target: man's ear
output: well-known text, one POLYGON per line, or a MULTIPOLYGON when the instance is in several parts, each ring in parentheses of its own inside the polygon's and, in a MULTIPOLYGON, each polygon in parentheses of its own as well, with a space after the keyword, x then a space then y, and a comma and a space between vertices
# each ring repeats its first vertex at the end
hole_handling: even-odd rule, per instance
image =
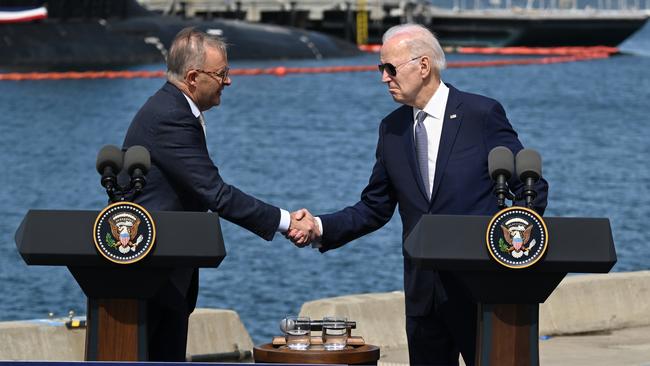
POLYGON ((426 78, 430 75, 432 71, 431 66, 431 61, 429 57, 430 56, 422 56, 420 59, 419 63, 420 71, 422 78, 426 78))
POLYGON ((196 86, 196 79, 199 73, 198 72, 198 71, 192 69, 187 72, 185 76, 185 82, 190 86, 196 86))

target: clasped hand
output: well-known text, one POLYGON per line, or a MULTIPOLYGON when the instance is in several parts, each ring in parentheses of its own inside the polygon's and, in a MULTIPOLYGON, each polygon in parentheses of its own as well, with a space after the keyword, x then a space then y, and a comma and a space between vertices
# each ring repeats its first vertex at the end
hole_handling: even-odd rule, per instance
POLYGON ((291 213, 290 227, 285 236, 298 247, 303 247, 309 244, 313 241, 319 239, 321 235, 318 224, 315 218, 308 210, 304 208, 291 213))

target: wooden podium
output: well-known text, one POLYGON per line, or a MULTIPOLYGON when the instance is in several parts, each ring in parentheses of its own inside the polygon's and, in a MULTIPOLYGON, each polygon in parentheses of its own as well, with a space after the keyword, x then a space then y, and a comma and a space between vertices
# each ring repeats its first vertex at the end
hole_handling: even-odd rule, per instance
POLYGON ((73 211, 29 210, 17 231, 15 239, 19 253, 28 265, 67 266, 70 271, 88 298, 86 345, 85 360, 90 361, 148 361, 146 300, 151 297, 167 282, 174 271, 205 267, 218 267, 226 255, 218 215, 213 213, 183 212, 150 212, 157 227, 157 237, 153 248, 145 258, 133 264, 117 264, 109 261, 99 254, 93 242, 93 226, 99 211, 73 211))
POLYGON ((539 365, 538 330, 539 304, 544 302, 568 272, 608 273, 616 262, 616 255, 609 220, 602 218, 544 218, 548 231, 548 247, 544 257, 530 267, 522 269, 510 269, 497 264, 489 255, 486 244, 486 232, 491 216, 424 215, 405 241, 405 249, 408 255, 424 267, 452 273, 468 290, 479 305, 477 339, 476 365, 505 366, 539 365))
POLYGON ((286 346, 279 346, 269 343, 254 347, 254 358, 256 363, 274 363, 297 364, 345 364, 376 365, 380 355, 380 351, 377 346, 366 344, 359 346, 348 346, 344 349, 339 351, 327 351, 321 346, 312 346, 310 349, 302 351, 288 349, 286 346))

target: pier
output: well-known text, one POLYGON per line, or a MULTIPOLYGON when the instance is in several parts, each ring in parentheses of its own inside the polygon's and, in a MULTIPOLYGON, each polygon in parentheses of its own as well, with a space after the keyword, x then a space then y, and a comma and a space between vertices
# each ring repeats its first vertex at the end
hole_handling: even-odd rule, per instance
POLYGON ((490 1, 489 6, 484 6, 478 1, 449 1, 447 7, 429 1, 365 0, 331 1, 321 0, 258 0, 218 1, 190 0, 170 3, 158 0, 139 0, 145 7, 162 13, 201 18, 208 20, 221 18, 243 20, 250 22, 294 27, 320 32, 359 44, 380 44, 383 33, 392 26, 405 23, 419 23, 427 26, 436 34, 443 46, 488 46, 492 47, 519 46, 549 47, 562 46, 616 46, 644 25, 648 18, 647 1, 624 0, 615 2, 604 2, 596 8, 584 5, 579 6, 577 1, 490 1))
MULTIPOLYGON (((540 306, 540 364, 547 366, 560 365, 586 366, 635 365, 650 363, 650 271, 640 271, 599 275, 578 275, 566 277, 546 302, 540 306)), ((381 350, 380 366, 408 365, 408 357, 404 327, 404 301, 402 292, 351 295, 311 301, 302 306, 301 314, 317 318, 333 314, 341 315, 356 321, 357 327, 353 334, 363 336, 367 343, 379 346, 381 350)), ((83 357, 85 330, 81 328, 67 329, 62 319, 4 322, 0 324, 0 360, 82 361, 83 357)), ((253 343, 238 315, 230 310, 198 309, 191 315, 188 342, 188 361, 252 362, 250 355, 253 343)))

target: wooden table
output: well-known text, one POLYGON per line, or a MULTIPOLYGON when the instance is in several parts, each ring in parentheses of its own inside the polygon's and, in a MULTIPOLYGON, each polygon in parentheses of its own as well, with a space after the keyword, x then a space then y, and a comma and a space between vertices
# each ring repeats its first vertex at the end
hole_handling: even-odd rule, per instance
POLYGON ((296 350, 291 350, 284 346, 275 346, 270 343, 254 347, 254 356, 255 362, 264 363, 287 363, 310 364, 355 364, 376 365, 380 355, 379 347, 367 344, 360 346, 348 346, 344 349, 339 351, 327 351, 321 346, 312 345, 309 349, 304 351, 296 350))

